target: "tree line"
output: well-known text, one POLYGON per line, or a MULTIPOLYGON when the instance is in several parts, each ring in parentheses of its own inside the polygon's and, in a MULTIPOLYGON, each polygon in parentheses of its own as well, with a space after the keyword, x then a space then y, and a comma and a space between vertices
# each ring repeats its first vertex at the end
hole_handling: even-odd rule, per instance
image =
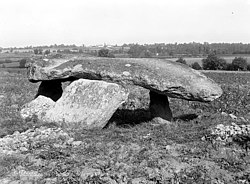
MULTIPOLYGON (((190 67, 192 67, 194 69, 199 70, 203 69, 204 70, 219 70, 236 71, 250 71, 250 64, 247 63, 247 59, 242 57, 235 57, 232 62, 233 63, 227 63, 226 60, 220 57, 214 53, 210 53, 206 58, 202 59, 202 66, 197 62, 191 64, 190 67)), ((187 64, 185 60, 182 57, 175 61, 183 64, 187 64)))
POLYGON ((200 43, 193 42, 191 43, 181 43, 167 44, 163 43, 147 44, 142 45, 138 44, 125 44, 121 47, 130 47, 129 51, 128 52, 131 56, 136 58, 141 57, 165 57, 163 56, 174 57, 178 56, 193 57, 206 56, 212 52, 217 54, 218 55, 244 54, 250 54, 250 44, 236 43, 206 43, 208 42, 200 43))

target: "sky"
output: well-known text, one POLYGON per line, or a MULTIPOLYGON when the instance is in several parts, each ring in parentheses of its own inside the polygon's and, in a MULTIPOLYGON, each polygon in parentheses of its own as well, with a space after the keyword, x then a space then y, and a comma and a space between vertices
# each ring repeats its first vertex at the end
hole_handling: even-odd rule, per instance
POLYGON ((0 47, 18 47, 61 44, 92 45, 105 44, 116 44, 121 45, 125 43, 137 43, 141 44, 164 43, 177 43, 202 42, 217 43, 221 42, 232 43, 250 43, 250 0, 42 0, 0 0, 0 47))

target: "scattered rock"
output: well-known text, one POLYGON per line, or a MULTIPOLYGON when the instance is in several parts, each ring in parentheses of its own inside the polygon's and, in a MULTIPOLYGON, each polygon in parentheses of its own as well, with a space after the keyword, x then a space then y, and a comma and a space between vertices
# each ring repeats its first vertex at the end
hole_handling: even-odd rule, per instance
POLYGON ((12 108, 14 109, 18 109, 18 104, 12 104, 11 107, 12 108))
POLYGON ((2 103, 4 101, 5 97, 4 95, 0 95, 0 103, 2 103))
POLYGON ((230 124, 232 125, 227 125, 219 124, 215 127, 211 129, 211 135, 213 135, 215 140, 219 141, 224 144, 228 142, 232 142, 232 138, 234 138, 238 136, 242 136, 249 137, 250 135, 250 125, 238 125, 234 123, 230 124))
POLYGON ((81 172, 81 176, 80 176, 83 181, 85 181, 88 177, 92 177, 97 175, 101 175, 102 171, 101 173, 101 170, 97 169, 94 169, 90 167, 84 167, 81 172))
POLYGON ((82 143, 82 141, 74 141, 71 143, 73 147, 74 145, 76 147, 81 145, 82 143))
POLYGON ((236 118, 238 117, 232 114, 227 114, 234 120, 238 119, 236 118))
POLYGON ((5 154, 10 154, 24 152, 28 151, 28 150, 36 148, 36 147, 42 145, 40 144, 47 141, 48 142, 52 140, 54 141, 54 144, 58 144, 61 145, 66 144, 67 141, 71 139, 71 137, 65 132, 62 129, 58 128, 53 128, 39 127, 41 128, 34 129, 30 129, 26 131, 21 133, 17 132, 11 135, 8 135, 2 138, 0 138, 0 153, 5 154))
POLYGON ((25 104, 22 108, 20 112, 21 117, 24 119, 31 118, 35 116, 40 120, 43 120, 47 111, 52 108, 55 104, 55 102, 50 98, 41 95, 29 103, 25 104))
POLYGON ((171 125, 172 123, 171 122, 166 120, 159 117, 156 117, 152 119, 153 124, 151 124, 155 126, 160 125, 171 125))
POLYGON ((229 115, 225 112, 221 112, 221 115, 223 116, 227 116, 229 115))
POLYGON ((247 121, 244 117, 240 117, 239 119, 244 122, 248 122, 247 121))

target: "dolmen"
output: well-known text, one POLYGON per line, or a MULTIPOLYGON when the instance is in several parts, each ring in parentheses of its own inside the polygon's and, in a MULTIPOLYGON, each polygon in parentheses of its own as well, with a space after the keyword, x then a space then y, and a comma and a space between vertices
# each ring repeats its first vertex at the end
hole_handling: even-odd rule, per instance
POLYGON ((23 107, 21 111, 21 115, 24 119, 36 116, 39 120, 49 122, 54 122, 62 126, 91 129, 94 128, 103 128, 107 123, 119 106, 127 100, 129 92, 126 86, 130 85, 140 86, 149 90, 150 102, 149 107, 152 119, 158 117, 164 120, 172 121, 172 113, 169 104, 168 97, 184 99, 189 101, 210 102, 222 95, 222 88, 212 80, 199 72, 185 65, 172 61, 148 58, 142 58, 138 59, 132 58, 115 58, 93 57, 65 55, 58 58, 32 58, 27 65, 28 70, 27 74, 30 82, 41 82, 35 99, 23 107), (70 81, 70 84, 62 91, 62 82, 70 81))

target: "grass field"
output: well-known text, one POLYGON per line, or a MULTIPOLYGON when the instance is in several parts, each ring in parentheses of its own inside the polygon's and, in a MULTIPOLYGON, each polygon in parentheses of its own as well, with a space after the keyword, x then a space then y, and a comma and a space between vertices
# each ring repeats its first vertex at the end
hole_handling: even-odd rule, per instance
POLYGON ((19 66, 19 61, 23 59, 27 59, 31 57, 32 53, 0 53, 0 68, 4 67, 3 66, 7 68, 18 68, 19 66))
MULTIPOLYGON (((220 140, 211 133, 212 129, 219 124, 226 126, 233 124, 242 125, 249 125, 250 117, 250 73, 240 73, 206 72, 205 75, 209 76, 221 85, 224 93, 219 99, 207 104, 176 99, 170 99, 170 104, 175 118, 172 124, 158 124, 147 119, 149 95, 147 90, 132 88, 128 101, 115 114, 105 129, 89 131, 84 130, 64 131, 59 137, 53 137, 51 132, 49 138, 36 140, 29 140, 29 149, 23 149, 17 153, 7 154, 1 151, 1 138, 0 141, 0 183, 15 181, 43 183, 89 183, 93 184, 112 183, 150 184, 181 183, 209 183, 220 184, 225 183, 246 184, 250 183, 250 159, 248 148, 250 139, 250 135, 243 137, 234 137, 229 141, 224 142, 220 140), (74 144, 64 144, 65 140, 69 142, 70 138, 74 139, 74 144), (234 114, 237 118, 231 118, 229 114, 234 114)), ((44 127, 57 129, 56 125, 38 122, 35 118, 26 122, 20 119, 19 112, 22 106, 33 99, 39 84, 27 82, 25 70, 11 69, 1 69, 0 74, 0 137, 4 138, 8 135, 19 136, 21 142, 21 135, 16 131, 23 132, 29 129, 36 132, 46 131, 35 128, 44 127)))

